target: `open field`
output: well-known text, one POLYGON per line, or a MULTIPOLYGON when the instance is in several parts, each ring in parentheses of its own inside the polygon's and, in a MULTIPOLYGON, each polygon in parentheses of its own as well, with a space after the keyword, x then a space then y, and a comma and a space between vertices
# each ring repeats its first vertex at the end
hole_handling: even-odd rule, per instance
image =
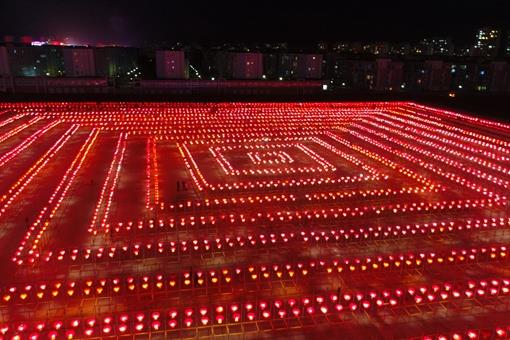
POLYGON ((203 338, 320 337, 355 339, 388 338, 510 338, 510 208, 508 201, 510 174, 510 125, 406 102, 306 103, 64 103, 0 103, 0 290, 0 338, 203 338))

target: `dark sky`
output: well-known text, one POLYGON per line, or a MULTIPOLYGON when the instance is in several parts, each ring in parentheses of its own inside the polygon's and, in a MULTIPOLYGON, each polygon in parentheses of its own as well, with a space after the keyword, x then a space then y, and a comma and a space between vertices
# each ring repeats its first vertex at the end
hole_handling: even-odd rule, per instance
POLYGON ((465 43, 472 41, 477 27, 488 25, 510 29, 510 1, 474 0, 453 0, 363 1, 257 0, 222 1, 178 0, 155 1, 151 0, 126 1, 109 0, 0 0, 0 35, 30 35, 35 39, 48 36, 59 38, 70 36, 81 42, 103 42, 139 45, 146 42, 173 41, 212 43, 227 41, 247 41, 251 42, 284 41, 307 43, 321 41, 363 40, 413 41, 432 36, 452 36, 456 42, 465 43))

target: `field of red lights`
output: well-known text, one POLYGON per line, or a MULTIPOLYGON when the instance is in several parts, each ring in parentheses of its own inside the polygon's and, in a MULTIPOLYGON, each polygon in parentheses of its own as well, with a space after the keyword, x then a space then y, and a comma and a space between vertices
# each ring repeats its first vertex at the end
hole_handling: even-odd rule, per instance
POLYGON ((510 177, 510 125, 406 102, 382 103, 354 103, 0 103, 0 339, 165 338, 272 338, 283 337, 341 339, 409 338, 416 339, 510 339, 510 206, 507 200, 510 177))

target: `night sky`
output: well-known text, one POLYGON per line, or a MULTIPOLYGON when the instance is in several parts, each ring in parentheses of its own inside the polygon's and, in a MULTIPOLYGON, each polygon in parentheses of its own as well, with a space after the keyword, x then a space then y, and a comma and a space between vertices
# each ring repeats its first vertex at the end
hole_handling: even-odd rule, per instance
POLYGON ((284 41, 306 43, 321 41, 350 41, 355 40, 368 41, 385 40, 394 42, 403 41, 415 41, 424 37, 441 36, 450 36, 458 43, 468 43, 473 41, 476 28, 487 25, 505 29, 510 28, 510 1, 453 1, 449 0, 413 1, 282 1, 248 0, 230 1, 172 0, 160 1, 142 0, 136 1, 80 0, 0 0, 0 35, 29 35, 36 39, 43 37, 63 38, 69 36, 75 41, 94 43, 98 42, 137 45, 164 41, 209 43, 232 42, 269 42, 284 41))

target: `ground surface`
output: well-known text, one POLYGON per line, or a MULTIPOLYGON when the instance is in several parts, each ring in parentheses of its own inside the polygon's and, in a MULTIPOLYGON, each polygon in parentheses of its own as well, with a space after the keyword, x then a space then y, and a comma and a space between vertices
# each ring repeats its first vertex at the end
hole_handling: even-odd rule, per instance
POLYGON ((384 103, 37 103, 0 104, 0 309, 0 338, 204 337, 245 338, 271 337, 400 338, 453 336, 476 337, 510 336, 509 206, 507 202, 510 177, 510 125, 404 102, 384 103))

